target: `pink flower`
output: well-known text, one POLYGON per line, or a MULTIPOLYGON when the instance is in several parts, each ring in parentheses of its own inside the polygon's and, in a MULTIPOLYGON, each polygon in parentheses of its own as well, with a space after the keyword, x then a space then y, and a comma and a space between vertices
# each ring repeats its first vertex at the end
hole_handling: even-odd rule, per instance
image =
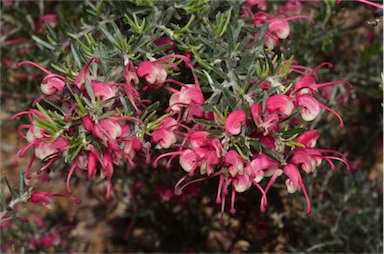
POLYGON ((88 179, 91 180, 95 174, 96 170, 97 162, 98 155, 94 154, 93 152, 89 152, 88 155, 88 161, 87 165, 88 173, 88 179))
POLYGON ((225 129, 227 134, 233 136, 231 135, 236 135, 240 134, 242 125, 241 122, 245 122, 247 118, 245 112, 242 110, 236 110, 230 114, 227 118, 225 122, 225 129))
POLYGON ((140 63, 138 67, 137 73, 138 77, 143 78, 145 78, 146 81, 151 84, 163 84, 167 77, 167 73, 163 66, 157 62, 145 61, 144 62, 140 63))
MULTIPOLYGON (((95 97, 101 97, 100 102, 103 103, 103 102, 116 96, 116 93, 114 89, 108 84, 97 81, 92 81, 91 85, 93 89, 95 97)), ((114 101, 115 100, 110 100, 105 106, 105 107, 109 107, 113 105, 114 101)))
POLYGON ((210 138, 212 139, 205 138, 211 133, 204 131, 196 131, 192 133, 191 133, 188 138, 189 140, 189 144, 194 148, 205 148, 210 150, 214 150, 217 157, 221 157, 224 156, 224 150, 220 141, 218 138, 210 138))
MULTIPOLYGON (((29 128, 25 136, 26 140, 30 143, 32 143, 39 140, 47 139, 49 138, 49 134, 46 130, 42 129, 41 128, 34 125, 29 125, 28 124, 29 128)), ((24 127, 27 125, 22 125, 18 128, 22 127, 24 127)))
POLYGON ((244 174, 244 164, 248 162, 248 160, 247 160, 242 157, 234 150, 230 150, 225 156, 224 158, 224 162, 228 165, 231 165, 228 167, 228 171, 232 177, 234 177, 239 174, 242 175, 244 174))
POLYGON ((45 143, 41 142, 36 146, 35 151, 35 156, 41 160, 43 160, 46 158, 48 158, 53 155, 66 150, 69 148, 69 142, 66 138, 59 137, 54 141, 50 143, 45 143))
POLYGON ((218 157, 215 150, 213 149, 197 148, 199 149, 195 149, 198 155, 199 160, 200 174, 205 175, 203 174, 211 175, 216 167, 221 161, 220 157, 218 157))
POLYGON ((155 45, 160 47, 165 45, 170 44, 169 47, 168 47, 163 50, 173 50, 177 49, 176 43, 171 39, 168 37, 161 37, 153 41, 153 42, 155 45))
POLYGON ((86 79, 90 80, 90 75, 89 68, 92 62, 100 63, 99 62, 99 58, 95 57, 92 57, 78 74, 74 82, 72 83, 76 84, 79 89, 83 89, 84 85, 85 85, 85 81, 86 79))
POLYGON ((41 89, 43 93, 47 95, 51 95, 55 93, 55 92, 59 92, 60 93, 63 89, 67 81, 66 82, 65 78, 51 72, 40 65, 30 61, 24 61, 17 64, 17 67, 20 67, 26 64, 29 64, 34 66, 45 72, 47 74, 42 81, 41 85, 41 89))
POLYGON ((270 113, 274 113, 275 112, 280 114, 284 116, 290 116, 295 108, 295 106, 293 102, 292 103, 292 99, 285 95, 273 95, 268 98, 266 104, 266 108, 270 113))
POLYGON ((263 120, 261 117, 261 106, 257 103, 253 103, 251 107, 251 114, 255 123, 257 127, 264 130, 264 135, 268 135, 270 132, 275 131, 278 129, 278 125, 279 119, 278 115, 274 113, 266 115, 263 120))
POLYGON ((315 119, 320 113, 321 109, 319 104, 317 100, 313 97, 308 95, 302 95, 297 97, 297 102, 298 106, 303 107, 301 111, 300 110, 300 115, 301 115, 304 121, 311 121, 315 119))
POLYGON ((166 117, 161 123, 161 127, 153 132, 152 135, 152 142, 156 144, 157 142, 160 147, 161 147, 166 149, 177 142, 177 138, 174 132, 176 130, 177 126, 177 121, 171 117, 166 117))
POLYGON ((35 29, 37 33, 43 32, 46 28, 46 23, 50 24, 49 25, 49 26, 54 27, 58 24, 57 15, 55 14, 48 14, 41 16, 37 22, 35 22, 35 29))
POLYGON ((122 134, 122 130, 120 124, 116 123, 114 120, 108 119, 103 119, 94 125, 93 131, 93 135, 98 138, 99 138, 105 142, 106 144, 110 141, 115 141, 117 137, 121 136, 122 134))
POLYGON ((111 195, 110 193, 111 191, 111 179, 114 173, 113 159, 110 153, 104 153, 102 158, 102 162, 103 166, 102 167, 101 174, 107 177, 108 184, 107 187, 107 191, 106 196, 105 196, 107 200, 110 199, 111 195))
POLYGON ((290 28, 288 23, 285 19, 281 19, 275 18, 273 20, 272 18, 268 27, 268 31, 272 34, 276 35, 279 39, 285 39, 289 36, 290 32, 290 28))
POLYGON ((135 156, 137 151, 140 151, 142 148, 142 144, 139 138, 135 136, 133 136, 124 141, 124 153, 129 156, 129 158, 133 159, 135 156))
POLYGON ((62 77, 58 75, 54 74, 50 74, 43 78, 40 88, 42 92, 45 94, 50 95, 55 94, 53 93, 57 92, 61 93, 66 83, 66 80, 62 77))
POLYGON ((270 176, 275 172, 278 167, 278 163, 272 159, 268 156, 262 153, 263 154, 257 154, 255 158, 249 163, 245 170, 248 175, 256 182, 259 183, 264 177, 265 176, 270 176))
POLYGON ((259 9, 264 10, 266 10, 267 6, 267 0, 246 0, 246 2, 248 6, 252 6, 256 5, 259 9))
POLYGON ((52 203, 51 197, 63 197, 68 198, 74 201, 78 204, 82 203, 81 202, 80 200, 71 196, 62 194, 57 194, 45 192, 33 192, 30 197, 30 201, 34 203, 36 203, 40 202, 45 206, 46 206, 52 203))
POLYGON ((136 72, 136 69, 132 62, 127 63, 124 68, 123 76, 127 84, 136 85, 139 83, 139 79, 136 72))
POLYGON ((179 162, 182 168, 187 172, 192 172, 192 174, 197 167, 198 165, 198 161, 197 155, 194 151, 190 149, 187 149, 183 151, 179 158, 179 162))
POLYGON ((252 182, 247 175, 242 175, 238 174, 233 178, 232 183, 232 184, 236 192, 240 193, 245 191, 249 189, 252 185, 252 182))
POLYGON ((306 214, 310 214, 311 213, 311 209, 309 197, 302 181, 302 178, 298 169, 295 165, 290 163, 284 167, 284 174, 289 177, 288 178, 285 183, 287 187, 287 191, 290 193, 294 193, 298 190, 300 189, 302 190, 304 195, 307 202, 306 214))
POLYGON ((189 121, 195 116, 198 117, 203 117, 204 112, 201 108, 204 104, 205 100, 200 88, 195 85, 184 85, 179 92, 174 92, 170 98, 169 102, 170 108, 173 111, 180 112, 184 108, 186 109, 184 115, 186 120, 189 121))
POLYGON ((311 156, 304 150, 303 150, 296 151, 291 160, 291 162, 297 165, 302 164, 301 168, 308 174, 315 171, 317 167, 319 167, 322 161, 315 158, 316 157, 311 156))
POLYGON ((82 122, 83 126, 86 131, 91 132, 93 130, 95 123, 91 118, 89 114, 88 114, 84 116, 83 115, 82 122))
MULTIPOLYGON (((317 140, 319 138, 320 134, 319 130, 312 130, 310 131, 306 131, 301 134, 296 138, 296 142, 302 144, 307 148, 312 148, 316 146, 317 140)), ((299 148, 300 150, 300 147, 296 147, 299 148)))

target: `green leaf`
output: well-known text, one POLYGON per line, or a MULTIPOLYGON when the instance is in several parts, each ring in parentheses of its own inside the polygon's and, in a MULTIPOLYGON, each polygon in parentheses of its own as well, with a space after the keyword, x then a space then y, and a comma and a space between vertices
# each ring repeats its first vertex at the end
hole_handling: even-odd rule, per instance
POLYGON ((173 15, 175 10, 174 7, 171 6, 169 7, 163 12, 162 16, 164 17, 163 20, 163 24, 166 25, 169 23, 173 15))
POLYGON ((217 123, 211 122, 206 120, 198 119, 194 118, 193 121, 197 123, 201 123, 200 124, 213 127, 217 127, 218 126, 217 123))
POLYGON ((265 146, 259 142, 257 141, 250 141, 251 144, 257 151, 262 152, 269 156, 271 158, 275 160, 279 163, 281 163, 281 159, 278 154, 277 154, 270 149, 265 146))
POLYGON ((10 192, 11 196, 14 196, 13 189, 12 189, 10 184, 7 178, 4 176, 4 180, 10 192))
POLYGON ((74 160, 81 151, 83 148, 82 144, 81 146, 80 144, 72 155, 71 158, 71 160, 74 160))
POLYGON ((223 91, 223 94, 230 107, 232 111, 235 109, 236 104, 232 96, 231 95, 231 91, 230 93, 229 89, 224 87, 222 91, 223 91))
POLYGON ((296 128, 295 128, 287 130, 282 133, 282 137, 285 138, 289 138, 295 135, 303 133, 305 130, 306 132, 306 128, 300 127, 296 128))
POLYGON ((9 206, 8 205, 4 197, 2 189, 0 187, 0 202, 4 210, 5 209, 9 206))
POLYGON ((91 83, 90 79, 86 78, 85 81, 85 86, 87 93, 89 96, 92 102, 95 101, 95 97, 93 89, 91 85, 91 83))
POLYGON ((27 208, 25 208, 15 213, 8 217, 9 218, 3 219, 1 220, 1 224, 2 224, 8 221, 16 218, 27 211, 27 208))
POLYGON ((268 19, 267 22, 259 29, 258 34, 256 38, 256 42, 257 41, 261 40, 264 35, 266 32, 270 22, 268 19))
POLYGON ((55 48, 55 47, 48 43, 44 41, 38 37, 34 35, 31 36, 33 40, 37 42, 39 44, 51 50, 54 50, 55 48))
POLYGON ((183 34, 183 33, 187 32, 190 26, 194 20, 195 19, 195 15, 191 15, 190 19, 189 20, 185 26, 183 28, 179 29, 175 29, 175 32, 179 34, 183 34))
POLYGON ((66 113, 63 109, 54 103, 47 99, 43 97, 42 98, 43 102, 44 101, 53 107, 57 110, 63 115, 67 114, 66 113))
POLYGON ((19 178, 20 184, 20 188, 19 186, 20 191, 20 195, 21 195, 25 192, 25 188, 24 175, 21 169, 20 170, 19 178))
POLYGON ((225 32, 226 31, 231 18, 231 14, 232 10, 230 9, 229 9, 226 14, 226 19, 224 23, 224 24, 221 25, 221 30, 219 34, 219 37, 222 37, 225 32))
POLYGON ((77 65, 77 66, 81 66, 81 62, 79 57, 77 53, 77 51, 72 43, 71 47, 71 51, 74 59, 77 65))
POLYGON ((223 138, 225 134, 224 133, 223 131, 214 131, 212 132, 208 135, 206 137, 207 139, 218 138, 223 138))
POLYGON ((45 120, 52 124, 54 127, 55 125, 55 123, 49 115, 47 111, 38 103, 36 103, 36 106, 41 113, 43 114, 46 119, 45 120))
POLYGON ((232 52, 234 51, 234 37, 233 35, 231 26, 230 25, 227 29, 227 38, 229 47, 229 51, 232 52))
POLYGON ((101 32, 103 33, 111 44, 116 47, 119 48, 119 44, 110 32, 103 27, 100 27, 101 32))
POLYGON ((148 114, 154 111, 159 107, 160 103, 161 102, 157 101, 156 102, 152 104, 145 109, 140 117, 141 120, 144 120, 148 114))

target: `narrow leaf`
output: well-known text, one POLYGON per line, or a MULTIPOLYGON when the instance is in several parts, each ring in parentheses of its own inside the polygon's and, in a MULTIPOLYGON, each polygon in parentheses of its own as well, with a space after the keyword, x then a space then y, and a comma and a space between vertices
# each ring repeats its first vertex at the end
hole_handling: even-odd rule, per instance
POLYGON ((44 41, 38 37, 34 35, 31 36, 33 40, 34 40, 39 44, 51 50, 54 50, 55 48, 55 47, 48 43, 44 41))

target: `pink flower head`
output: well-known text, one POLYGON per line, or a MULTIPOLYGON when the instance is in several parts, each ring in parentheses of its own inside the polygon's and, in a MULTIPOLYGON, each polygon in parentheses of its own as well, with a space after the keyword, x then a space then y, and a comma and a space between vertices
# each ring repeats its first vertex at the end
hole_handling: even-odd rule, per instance
POLYGON ((196 105, 201 106, 204 104, 205 100, 200 88, 194 85, 184 85, 179 92, 175 92, 170 98, 169 103, 171 110, 176 111, 181 111, 181 108, 184 107, 192 106, 196 105))
POLYGON ((83 115, 82 122, 83 126, 86 131, 91 132, 93 130, 95 123, 91 118, 89 114, 88 114, 84 116, 83 115))
POLYGON ((153 41, 153 42, 155 45, 161 47, 159 46, 163 46, 169 44, 170 44, 168 48, 164 49, 167 50, 173 50, 177 49, 176 43, 171 39, 168 37, 161 37, 153 41))
POLYGON ((192 174, 197 167, 198 165, 198 161, 197 155, 194 151, 190 149, 187 149, 183 151, 179 158, 179 162, 182 168, 187 172, 192 172, 192 174))
POLYGON ((106 143, 108 143, 108 141, 112 141, 116 140, 116 138, 122 135, 122 130, 120 124, 116 123, 114 120, 108 119, 103 119, 94 125, 93 131, 93 135, 98 138, 102 140, 106 143))
POLYGON ((171 111, 180 112, 184 107, 185 110, 182 118, 188 122, 194 117, 200 117, 200 118, 204 116, 204 112, 201 108, 205 101, 204 97, 199 87, 192 85, 184 85, 180 91, 174 92, 170 98, 169 103, 171 111))
POLYGON ((302 144, 307 148, 311 148, 315 147, 320 134, 319 130, 309 130, 311 131, 306 131, 301 134, 296 138, 296 142, 302 144))
POLYGON ((261 124, 263 121, 261 117, 262 112, 262 108, 261 105, 255 102, 251 105, 250 111, 253 119, 256 124, 257 125, 261 124))
POLYGON ((259 9, 264 10, 266 10, 267 6, 267 0, 246 0, 246 2, 248 6, 252 6, 256 5, 259 9))
POLYGON ((142 144, 139 138, 135 136, 133 136, 129 138, 124 142, 124 149, 123 147, 125 154, 127 154, 132 160, 135 156, 137 151, 140 151, 142 148, 142 144))
POLYGON ((97 155, 91 151, 90 153, 89 151, 88 158, 87 168, 88 172, 88 179, 91 180, 95 174, 96 172, 97 161, 99 156, 97 155))
POLYGON ((290 28, 288 22, 284 19, 274 18, 273 20, 272 18, 268 27, 268 31, 272 34, 276 35, 279 39, 285 39, 289 36, 290 32, 290 28))
MULTIPOLYGON (((95 97, 99 97, 101 98, 100 102, 102 103, 106 100, 107 100, 116 96, 116 93, 114 89, 108 84, 96 81, 92 81, 92 83, 91 83, 94 93, 95 97)), ((104 106, 108 107, 112 106, 114 102, 114 100, 111 100, 104 106)))
POLYGON ((34 203, 36 203, 40 202, 45 206, 46 206, 52 203, 51 197, 63 197, 68 198, 74 201, 78 204, 82 203, 81 202, 80 200, 71 196, 62 194, 56 194, 45 192, 33 192, 30 197, 30 201, 34 203))
POLYGON ((265 176, 271 176, 278 168, 278 163, 272 159, 268 156, 262 153, 263 154, 258 154, 257 157, 252 160, 248 165, 245 170, 250 177, 256 182, 259 183, 264 177, 265 176))
POLYGON ((58 24, 57 15, 55 14, 48 14, 41 16, 37 22, 35 22, 35 29, 37 33, 43 32, 46 28, 46 23, 50 24, 49 25, 49 26, 54 27, 58 24))
POLYGON ((251 107, 251 114, 255 123, 256 123, 257 127, 263 129, 264 131, 264 135, 266 135, 269 133, 278 129, 279 118, 277 114, 273 113, 274 114, 269 114, 264 117, 264 121, 261 117, 261 106, 257 103, 253 103, 251 107))
POLYGON ((236 192, 240 193, 245 191, 249 189, 252 185, 252 181, 250 180, 248 175, 240 175, 238 174, 233 178, 232 183, 232 184, 236 192))
POLYGON ((163 66, 157 62, 145 61, 144 62, 140 63, 138 67, 137 73, 138 77, 143 78, 145 78, 146 81, 151 84, 163 84, 167 77, 167 73, 163 66))
POLYGON ((152 137, 152 142, 154 143, 158 143, 160 147, 167 149, 168 148, 173 144, 177 143, 177 138, 174 132, 176 130, 177 126, 177 121, 171 117, 166 117, 161 123, 161 128, 154 131, 153 130, 152 137))
POLYGON ((294 193, 298 190, 300 189, 302 190, 304 195, 307 202, 306 214, 310 214, 311 213, 311 209, 309 197, 302 181, 302 178, 298 169, 294 164, 290 163, 284 167, 284 174, 289 177, 288 178, 285 183, 287 187, 288 192, 290 193, 294 193))
POLYGON ((301 95, 297 97, 297 105, 303 107, 300 113, 304 121, 311 121, 315 119, 320 113, 321 109, 319 104, 317 100, 313 97, 309 95, 301 95))
POLYGON ((204 131, 198 131, 191 133, 189 136, 189 141, 190 145, 194 148, 204 148, 210 150, 214 150, 216 154, 217 157, 222 157, 224 153, 224 150, 220 141, 218 138, 210 138, 212 139, 205 138, 211 133, 204 131))
POLYGON ((321 159, 319 160, 314 157, 315 156, 311 156, 304 150, 298 150, 293 156, 291 160, 291 162, 297 165, 301 164, 302 165, 301 168, 308 174, 315 171, 317 167, 319 167, 321 163, 321 159))
POLYGON ((228 171, 232 177, 234 177, 239 174, 242 175, 244 174, 244 164, 248 162, 247 160, 242 157, 234 150, 230 150, 225 156, 224 158, 224 162, 228 165, 231 165, 228 167, 228 171))
POLYGON ((215 150, 214 149, 198 148, 199 149, 195 149, 198 155, 199 160, 200 174, 205 175, 203 174, 211 175, 214 171, 215 168, 221 161, 220 157, 218 157, 215 150))
POLYGON ((49 137, 49 133, 45 130, 40 128, 40 127, 33 125, 28 129, 28 130, 25 136, 26 140, 30 143, 32 143, 35 141, 36 141, 48 138, 49 137))
POLYGON ((286 5, 282 5, 278 6, 278 12, 281 13, 288 13, 290 17, 290 14, 294 14, 293 15, 300 13, 303 8, 303 3, 302 5, 301 0, 289 0, 284 4, 286 5))
POLYGON ((17 67, 19 67, 26 64, 32 65, 38 68, 47 74, 47 75, 42 81, 41 85, 41 89, 44 94, 50 95, 55 93, 56 92, 61 92, 66 83, 66 79, 56 74, 54 74, 40 65, 30 61, 24 61, 17 64, 17 67))
POLYGON ((105 196, 107 200, 110 199, 111 195, 110 193, 111 191, 111 179, 114 173, 114 168, 112 155, 108 153, 104 153, 102 158, 102 162, 103 166, 101 171, 102 175, 107 176, 108 185, 107 186, 107 191, 106 196, 105 196))
POLYGON ((58 92, 60 93, 63 89, 66 83, 66 80, 62 77, 58 75, 54 74, 50 74, 43 78, 40 88, 42 92, 45 94, 50 95, 55 94, 53 93, 58 92))
POLYGON ((136 85, 139 83, 139 79, 136 72, 136 69, 132 62, 127 63, 124 68, 123 76, 127 84, 136 85))
POLYGON ((69 147, 69 142, 66 138, 59 137, 54 141, 50 143, 45 143, 41 142, 36 146, 35 151, 35 156, 41 160, 42 160, 60 152, 67 150, 69 147))
POLYGON ((95 57, 92 57, 88 62, 78 74, 74 82, 74 84, 76 84, 79 89, 82 89, 85 83, 85 81, 86 79, 90 79, 90 75, 89 68, 92 62, 100 63, 99 62, 99 58, 95 57))
POLYGON ((266 105, 266 109, 271 113, 275 112, 285 116, 290 116, 295 108, 295 106, 293 102, 292 103, 292 99, 285 95, 273 95, 267 99, 266 105))
POLYGON ((227 134, 233 136, 231 135, 236 135, 240 134, 242 125, 241 122, 245 122, 247 118, 245 112, 242 110, 236 110, 230 114, 227 118, 225 124, 225 129, 227 134))

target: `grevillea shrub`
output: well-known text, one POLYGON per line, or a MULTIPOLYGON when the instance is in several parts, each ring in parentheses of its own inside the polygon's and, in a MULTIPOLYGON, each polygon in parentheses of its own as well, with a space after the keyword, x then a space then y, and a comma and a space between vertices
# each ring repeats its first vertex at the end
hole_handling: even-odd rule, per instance
MULTIPOLYGON (((336 132, 342 132, 345 125, 342 116, 329 105, 331 97, 349 95, 355 86, 343 79, 322 80, 318 73, 325 69, 332 69, 334 63, 325 61, 309 66, 299 62, 285 45, 294 46, 294 42, 285 43, 300 26, 310 27, 316 24, 313 16, 303 14, 304 1, 290 1, 268 5, 267 1, 184 1, 180 2, 128 1, 108 1, 82 4, 81 27, 61 13, 43 15, 35 22, 35 32, 47 35, 32 37, 37 45, 51 55, 45 59, 21 59, 15 66, 21 70, 39 74, 40 92, 26 110, 14 114, 10 120, 23 122, 18 127, 18 132, 27 142, 17 153, 13 164, 23 157, 31 156, 25 172, 26 193, 17 200, 52 206, 53 199, 67 198, 80 205, 94 200, 102 203, 106 207, 123 203, 129 220, 124 225, 124 241, 137 241, 144 237, 134 223, 146 217, 140 210, 148 202, 170 206, 168 215, 162 218, 192 216, 184 221, 193 224, 196 218, 212 217, 224 227, 234 217, 246 221, 252 209, 258 218, 264 213, 277 215, 275 205, 287 202, 287 194, 303 195, 285 206, 289 210, 299 208, 308 215, 312 213, 310 183, 325 176, 318 173, 320 166, 332 171, 341 170, 348 174, 352 169, 343 151, 334 150, 318 142, 323 134, 317 123, 330 118, 336 132), (44 190, 41 184, 46 181, 66 186, 66 191, 44 190), (201 209, 193 212, 188 211, 193 204, 201 209)), ((146 250, 143 243, 137 251, 237 251, 250 249, 237 242, 225 244, 225 237, 213 236, 221 247, 211 243, 203 248, 191 241, 168 249, 155 248, 146 250)), ((60 244, 62 232, 72 229, 62 226, 51 229, 51 233, 31 241, 27 246, 32 250, 45 249, 60 244)), ((258 236, 268 235, 268 224, 259 219, 258 236)), ((62 251, 78 251, 65 244, 62 251)), ((309 3, 308 8, 319 6, 323 3, 309 3)), ((166 241, 171 239, 148 235, 166 241)))

